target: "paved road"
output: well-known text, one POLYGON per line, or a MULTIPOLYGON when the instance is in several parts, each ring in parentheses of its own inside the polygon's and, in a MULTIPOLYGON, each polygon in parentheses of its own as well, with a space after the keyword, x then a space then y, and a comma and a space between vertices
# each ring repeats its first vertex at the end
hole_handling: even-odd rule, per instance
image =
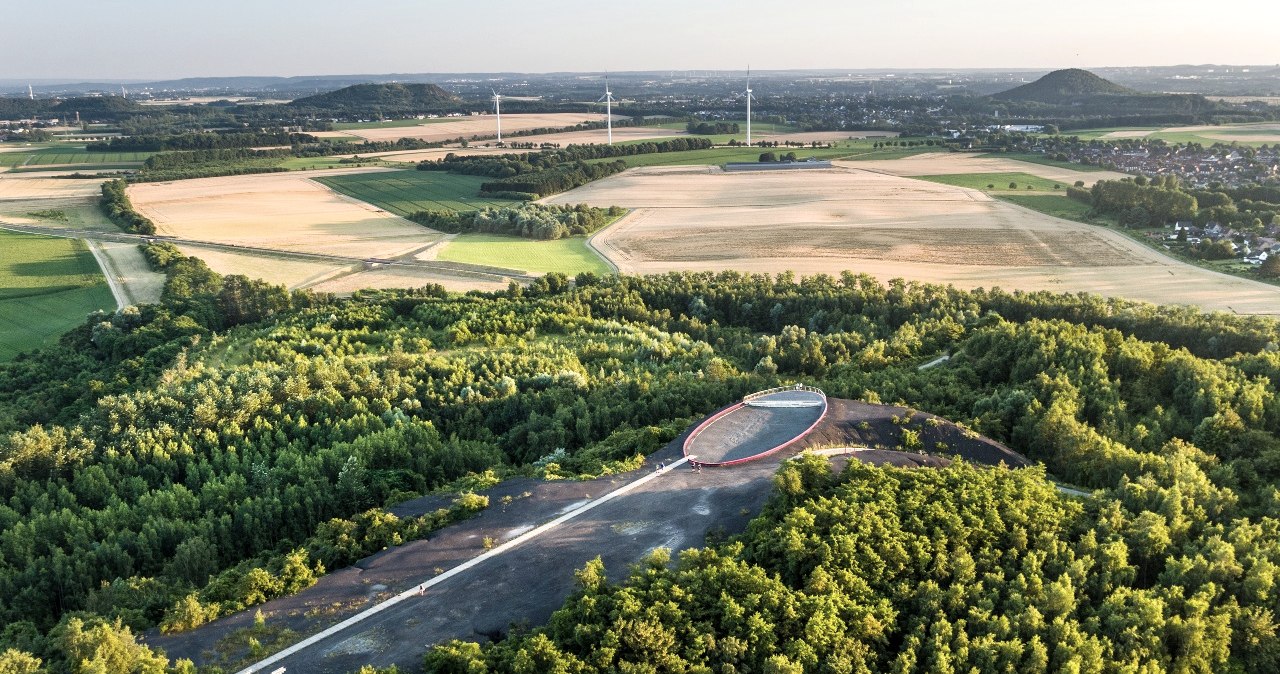
POLYGON ((40 226, 0 222, 0 228, 20 232, 67 238, 110 241, 141 244, 155 241, 241 253, 348 264, 363 264, 367 263, 416 269, 432 273, 496 281, 512 280, 526 282, 534 280, 535 276, 509 270, 462 263, 397 259, 365 258, 249 246, 155 235, 151 236, 109 231, 40 226))

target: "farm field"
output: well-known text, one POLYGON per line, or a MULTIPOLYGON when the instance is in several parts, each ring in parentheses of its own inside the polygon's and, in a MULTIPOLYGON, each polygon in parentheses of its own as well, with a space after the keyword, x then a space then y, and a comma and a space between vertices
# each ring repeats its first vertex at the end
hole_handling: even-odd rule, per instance
POLYGON ((400 216, 406 216, 414 212, 428 210, 465 211, 494 206, 510 206, 519 202, 478 196, 480 185, 492 179, 476 176, 459 175, 443 172, 408 169, 391 172, 365 173, 316 177, 316 181, 340 193, 400 216))
MULTIPOLYGON (((1280 314, 1280 288, 1211 272, 1180 262, 1107 229, 1052 217, 998 200, 979 191, 896 176, 882 170, 863 170, 861 162, 826 171, 727 174, 715 168, 656 167, 633 170, 551 198, 550 202, 621 206, 637 210, 594 238, 596 246, 625 273, 658 273, 676 270, 725 270, 838 274, 845 270, 868 273, 885 280, 898 277, 960 286, 1095 293, 1160 303, 1185 304, 1245 314, 1280 314)), ((923 157, 937 166, 933 155, 923 157)))
POLYGON ((438 260, 495 266, 538 273, 559 272, 571 275, 586 271, 602 274, 612 271, 607 263, 588 247, 585 238, 575 237, 546 241, 533 240, 516 237, 487 234, 461 234, 444 244, 437 255, 438 260))
POLYGON ((95 198, 101 195, 101 180, 92 179, 84 180, 42 177, 4 173, 0 177, 0 202, 35 201, 95 198))
MULTIPOLYGON (((1064 187, 1081 180, 1088 186, 1099 180, 1123 179, 1127 175, 1112 171, 1086 170, 1041 164, 1036 164, 996 155, 941 152, 934 152, 884 161, 868 159, 850 167, 879 171, 892 175, 909 177, 970 174, 1022 173, 1061 183, 1064 187)), ((980 184, 984 188, 988 181, 980 184)))
POLYGON ((1026 173, 1018 172, 984 173, 916 176, 920 179, 942 184, 994 192, 1016 192, 1020 190, 1049 191, 1064 191, 1066 185, 1059 181, 1050 180, 1026 173))
POLYGON ((434 284, 444 286, 448 291, 461 292, 472 290, 483 290, 488 291, 505 289, 506 285, 500 282, 433 274, 422 270, 399 267, 384 267, 374 269, 335 274, 303 286, 315 291, 342 294, 349 294, 360 289, 406 288, 416 288, 434 284))
POLYGON ((15 152, 0 153, 0 167, 12 167, 47 166, 82 164, 123 164, 136 165, 144 161, 154 153, 150 152, 88 152, 82 147, 69 146, 61 147, 54 146, 15 152))
POLYGON ((274 249, 358 257, 394 257, 425 248, 441 235, 363 202, 335 193, 310 178, 345 174, 352 169, 334 171, 302 172, 233 176, 133 185, 128 190, 136 209, 156 223, 158 233, 186 239, 274 249))
POLYGON ((66 331, 84 322, 88 314, 97 310, 114 311, 116 303, 97 263, 83 242, 0 230, 0 249, 5 253, 0 259, 0 361, 7 361, 22 352, 53 342, 66 331))
POLYGON ((1028 153, 993 153, 982 156, 999 159, 1009 159, 1034 164, 1081 172, 1092 172, 1105 171, 1106 169, 1099 167, 1051 159, 1042 154, 1028 153))
MULTIPOLYGON (((402 138, 416 138, 429 141, 449 141, 460 137, 487 136, 496 135, 496 117, 492 115, 479 115, 462 118, 449 118, 445 121, 433 120, 416 120, 419 124, 411 126, 390 126, 315 133, 316 136, 338 138, 345 137, 376 141, 392 141, 402 138)), ((504 133, 543 128, 560 128, 573 126, 584 122, 605 120, 607 115, 590 113, 540 113, 536 114, 506 114, 502 116, 502 125, 504 133)))
POLYGON ((1261 123, 1167 127, 1142 127, 1111 129, 1102 129, 1073 132, 1064 132, 1064 135, 1076 135, 1086 139, 1100 138, 1105 139, 1138 138, 1160 139, 1172 143, 1199 143, 1207 146, 1216 143, 1238 143, 1244 145, 1256 146, 1280 142, 1280 122, 1261 122, 1261 123))
MULTIPOLYGON (((842 141, 834 148, 789 148, 783 147, 767 150, 760 148, 734 147, 720 147, 703 150, 638 155, 619 157, 631 167, 662 166, 702 166, 719 165, 730 162, 756 162, 763 151, 772 151, 778 154, 795 151, 799 157, 806 158, 860 160, 888 159, 937 152, 933 147, 903 148, 893 147, 878 149, 873 147, 874 141, 842 141)), ((611 158, 590 160, 589 163, 615 161, 611 158)))

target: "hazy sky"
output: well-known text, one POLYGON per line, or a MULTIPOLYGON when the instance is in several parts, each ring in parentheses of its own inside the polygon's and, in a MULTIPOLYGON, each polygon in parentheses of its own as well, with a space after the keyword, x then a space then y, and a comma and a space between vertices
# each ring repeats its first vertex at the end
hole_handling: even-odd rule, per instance
POLYGON ((0 11, 20 19, 4 31, 0 78, 163 78, 211 75, 287 75, 416 72, 716 69, 758 68, 1077 67, 1198 63, 1273 64, 1280 60, 1280 0, 1076 0, 1064 3, 937 0, 793 0, 342 0, 220 0, 212 3, 187 0, 0 0, 0 11))

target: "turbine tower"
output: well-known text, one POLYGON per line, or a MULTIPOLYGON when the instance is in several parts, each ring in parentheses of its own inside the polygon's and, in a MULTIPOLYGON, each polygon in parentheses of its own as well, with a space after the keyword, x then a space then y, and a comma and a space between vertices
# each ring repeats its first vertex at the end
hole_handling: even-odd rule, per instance
POLYGON ((502 131, 501 124, 500 105, 501 95, 496 92, 496 90, 491 88, 495 109, 495 113, 497 117, 497 142, 502 144, 502 131))
POLYGON ((613 95, 609 88, 607 74, 605 75, 605 94, 597 102, 603 101, 606 102, 607 127, 608 131, 608 144, 613 145, 612 134, 612 127, 611 104, 613 99, 613 95))
POLYGON ((33 89, 31 84, 28 85, 29 99, 31 100, 35 100, 33 89))
POLYGON ((747 73, 747 87, 745 92, 747 109, 746 136, 746 142, 748 147, 752 146, 751 133, 751 106, 753 95, 750 85, 750 69, 748 66, 747 73))

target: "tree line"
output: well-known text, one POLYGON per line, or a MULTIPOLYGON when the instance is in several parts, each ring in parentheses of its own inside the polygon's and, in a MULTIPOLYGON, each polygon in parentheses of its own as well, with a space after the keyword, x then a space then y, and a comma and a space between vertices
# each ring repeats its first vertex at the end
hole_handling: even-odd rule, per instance
POLYGON ((112 179, 104 182, 101 187, 102 196, 100 200, 100 204, 104 212, 111 221, 127 231, 149 235, 157 232, 153 221, 137 212, 133 207, 126 191, 129 182, 123 179, 112 179))
POLYGON ((315 143, 320 140, 312 135, 276 130, 263 131, 199 132, 172 134, 157 134, 135 135, 114 138, 86 145, 86 149, 91 152, 156 152, 172 150, 205 150, 278 146, 290 146, 307 143, 315 143))
POLYGON ((489 208, 468 212, 445 211, 420 211, 409 214, 406 219, 446 233, 490 233, 544 240, 558 239, 570 236, 582 236, 595 232, 623 214, 625 210, 618 207, 598 208, 584 204, 572 205, 525 204, 513 207, 489 208))

